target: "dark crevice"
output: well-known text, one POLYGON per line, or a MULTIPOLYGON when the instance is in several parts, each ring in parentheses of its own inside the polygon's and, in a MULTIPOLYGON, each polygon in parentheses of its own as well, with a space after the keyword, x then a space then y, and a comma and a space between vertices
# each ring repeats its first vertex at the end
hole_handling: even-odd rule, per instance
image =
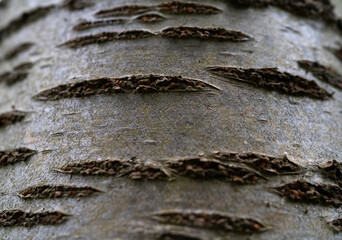
POLYGON ((277 157, 269 156, 257 153, 241 153, 221 152, 217 152, 211 156, 224 162, 228 161, 229 162, 233 161, 234 162, 241 162, 262 172, 262 173, 274 175, 285 174, 294 174, 299 173, 302 169, 300 166, 289 160, 285 154, 283 157, 277 157))
POLYGON ((150 6, 140 5, 130 5, 122 6, 110 9, 106 9, 98 11, 94 16, 103 18, 105 17, 126 16, 130 16, 148 12, 151 11, 157 11, 169 14, 214 14, 222 11, 216 7, 211 5, 194 3, 188 2, 174 1, 167 2, 157 5, 150 6))
POLYGON ((85 21, 80 23, 76 25, 73 29, 77 31, 81 31, 93 28, 101 27, 106 26, 108 26, 120 24, 126 22, 126 20, 124 19, 112 19, 108 20, 90 21, 85 21))
POLYGON ((25 118, 26 114, 26 113, 19 111, 15 110, 13 111, 0 114, 0 128, 10 125, 14 124, 21 121, 25 118))
POLYGON ((293 201, 304 203, 318 204, 326 206, 330 206, 339 207, 342 205, 342 189, 339 187, 334 185, 318 184, 311 183, 303 180, 299 180, 294 182, 286 184, 282 186, 274 188, 277 193, 293 201))
POLYGON ((30 212, 25 212, 21 210, 8 210, 0 212, 0 226, 4 227, 19 226, 30 227, 38 225, 51 225, 60 224, 66 221, 69 215, 67 215, 61 212, 56 211, 52 212, 38 212, 34 213, 30 212))
POLYGON ((59 46, 61 46, 75 49, 81 47, 92 44, 102 44, 107 42, 111 42, 121 40, 127 40, 140 39, 150 37, 156 35, 151 32, 143 30, 129 30, 131 31, 117 32, 105 32, 97 34, 84 36, 75 38, 64 43, 59 46))
POLYGON ((31 157, 37 153, 37 151, 31 149, 25 148, 18 148, 16 149, 7 150, 3 151, 0 151, 0 166, 4 166, 12 164, 17 162, 26 161, 30 159, 31 157))
POLYGON ((144 179, 151 180, 162 179, 167 180, 170 176, 167 170, 160 165, 156 163, 150 162, 145 162, 134 160, 111 160, 109 159, 107 160, 89 161, 67 164, 56 170, 59 172, 63 173, 79 175, 93 175, 114 176, 119 177, 123 176, 127 176, 131 179, 136 180, 140 180, 144 179))
POLYGON ((303 96, 321 100, 326 100, 331 98, 332 94, 327 92, 327 91, 317 85, 315 81, 305 79, 305 78, 285 72, 280 72, 275 68, 263 68, 259 69, 249 68, 248 69, 232 67, 209 67, 207 70, 215 74, 229 79, 251 84, 257 87, 275 91, 285 94, 296 96, 303 96))
POLYGON ((330 222, 329 223, 330 227, 332 228, 334 232, 338 233, 342 232, 342 218, 338 218, 330 222))
POLYGON ((129 92, 145 93, 160 92, 173 92, 175 91, 186 92, 205 91, 215 89, 215 88, 208 84, 201 81, 180 77, 182 76, 171 76, 149 75, 137 75, 135 76, 116 78, 107 78, 93 79, 80 82, 62 85, 41 92, 34 97, 35 99, 45 101, 76 97, 78 98, 101 94, 109 94, 129 92))
POLYGON ((237 31, 227 30, 223 28, 205 28, 193 27, 182 26, 178 27, 170 27, 163 30, 160 34, 165 37, 176 38, 180 38, 185 39, 189 38, 202 39, 213 39, 229 41, 237 42, 241 42, 251 40, 251 37, 241 32, 237 31))
POLYGON ((256 220, 251 218, 243 218, 230 216, 222 213, 218 213, 202 211, 179 211, 175 210, 173 211, 165 211, 153 214, 151 218, 159 222, 169 224, 185 226, 192 227, 196 227, 204 229, 212 229, 218 231, 232 231, 242 233, 248 233, 246 234, 261 232, 268 229, 263 224, 256 220))
POLYGON ((334 70, 328 67, 326 67, 317 62, 314 62, 306 60, 301 60, 303 61, 298 61, 299 66, 304 69, 308 72, 310 72, 318 79, 327 83, 328 83, 333 86, 342 90, 342 76, 340 75, 334 70))
POLYGON ((80 187, 78 186, 54 185, 42 185, 40 186, 36 186, 27 188, 19 193, 19 196, 24 199, 34 199, 57 198, 70 198, 87 197, 95 194, 101 192, 93 187, 85 186, 80 187))
POLYGON ((220 12, 222 11, 218 8, 214 6, 206 4, 202 4, 189 2, 173 1, 169 2, 166 2, 161 4, 156 7, 159 11, 170 14, 215 14, 220 12))
MULTIPOLYGON (((173 27, 167 28, 159 32, 151 32, 143 30, 133 30, 121 32, 103 32, 98 34, 90 35, 83 36, 72 39, 60 45, 60 47, 66 47, 75 49, 81 47, 92 44, 102 44, 107 42, 111 42, 121 40, 128 40, 139 39, 156 36, 160 36, 168 38, 191 39, 214 40, 228 41, 237 42, 241 42, 248 41, 252 39, 251 37, 241 32, 237 31, 227 30, 223 28, 203 28, 183 26, 173 27)), ((90 26, 88 25, 92 23, 86 23, 85 25, 90 26)))
POLYGON ((202 238, 185 233, 173 232, 163 232, 158 236, 157 240, 202 240, 202 238))
POLYGON ((149 23, 153 23, 162 21, 166 19, 165 17, 159 14, 154 13, 150 13, 148 14, 143 14, 135 18, 135 20, 140 21, 138 22, 149 23))
POLYGON ((260 181, 265 181, 267 179, 252 169, 245 166, 234 163, 226 163, 216 160, 208 159, 199 157, 197 158, 182 159, 180 160, 167 162, 167 167, 173 170, 176 174, 187 177, 206 180, 213 179, 220 179, 236 183, 243 184, 254 184, 260 181))
POLYGON ((331 161, 329 161, 320 165, 319 166, 322 171, 323 171, 324 175, 333 180, 340 186, 342 187, 342 164, 338 162, 335 160, 331 161))
POLYGON ((147 6, 135 5, 126 5, 128 6, 115 7, 117 8, 101 10, 95 13, 95 16, 98 17, 103 18, 107 17, 126 16, 130 16, 139 14, 147 12, 151 10, 151 7, 147 6))

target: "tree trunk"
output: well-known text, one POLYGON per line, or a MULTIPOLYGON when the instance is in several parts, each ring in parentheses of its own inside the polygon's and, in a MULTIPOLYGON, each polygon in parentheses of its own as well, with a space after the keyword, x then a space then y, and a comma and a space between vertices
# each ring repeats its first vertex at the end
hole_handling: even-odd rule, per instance
MULTIPOLYGON (((339 47, 341 35, 330 22, 321 19, 299 16, 276 6, 257 8, 239 7, 222 0, 203 0, 194 2, 214 6, 222 11, 211 14, 173 14, 155 6, 152 11, 165 18, 153 23, 140 22, 136 15, 115 17, 123 21, 78 32, 72 28, 80 22, 104 20, 93 15, 96 11, 132 4, 156 6, 164 1, 151 0, 137 1, 97 1, 78 10, 55 0, 44 1, 40 0, 30 1, 11 0, 0 9, 1 29, 23 13, 44 6, 55 5, 34 18, 25 18, 14 27, 1 32, 0 73, 10 72, 1 76, 0 112, 10 112, 14 108, 25 116, 20 122, 20 117, 0 129, 0 151, 27 148, 38 151, 25 160, 2 165, 0 169, 0 212, 16 209, 31 213, 56 211, 70 215, 62 224, 45 223, 39 215, 32 226, 0 226, 0 239, 336 239, 342 236, 332 230, 330 222, 340 217, 339 204, 302 198, 292 201, 300 191, 295 188, 287 198, 285 191, 277 195, 275 188, 298 180, 318 184, 335 185, 334 179, 329 179, 317 165, 334 159, 342 160, 342 91, 301 67, 296 61, 309 60, 336 70, 342 69, 341 63, 331 50, 339 47), (250 82, 254 75, 268 76, 254 69, 279 68, 271 70, 273 78, 299 75, 303 81, 315 80, 322 95, 315 96, 307 89, 300 93, 280 87, 262 87, 260 82, 250 82), (278 158, 300 165, 300 171, 293 174, 283 174, 242 161, 244 156, 220 159, 216 152, 257 153, 278 158), (124 169, 114 176, 113 172, 96 175, 69 174, 57 170, 69 163, 99 160, 114 159, 124 169), (85 96, 81 97, 70 89, 63 95, 58 89, 54 99, 43 91, 60 85, 105 77, 107 82, 114 81, 117 86, 105 94, 99 90, 87 95, 89 84, 77 89, 85 96), (29 187, 47 185, 88 186, 102 191, 87 197, 80 197, 92 193, 85 191, 73 197, 71 191, 57 190, 47 197, 27 199, 22 191, 29 187), (192 29, 183 29, 179 39, 165 35, 161 31, 167 27, 189 26, 203 28, 220 28, 237 31, 228 39, 215 39, 208 29, 197 39, 184 36, 192 29), (135 39, 120 39, 121 35, 105 36, 83 44, 79 41, 67 42, 78 37, 107 32, 121 32, 130 30, 146 30, 156 35, 135 39), (162 89, 142 85, 122 90, 121 81, 134 81, 129 76, 147 75, 144 80, 164 82, 173 77, 185 84, 181 89, 175 82, 162 89), (187 170, 171 169, 169 161, 183 162, 188 158, 195 158, 198 165, 187 165, 187 170), (227 77, 209 67, 214 66, 244 68, 227 77), (15 54, 8 52, 23 43, 31 43, 15 54), (217 223, 216 218, 234 223, 228 226, 217 223), (246 178, 239 176, 241 170, 250 172, 246 178), (245 226, 235 222, 237 218, 244 218, 245 226), (165 217, 155 214, 166 211, 170 214, 165 217), (251 68, 252 75, 240 75, 251 68)), ((336 13, 342 13, 341 1, 335 0, 336 13)), ((0 223, 8 220, 4 213, 0 213, 0 223)))

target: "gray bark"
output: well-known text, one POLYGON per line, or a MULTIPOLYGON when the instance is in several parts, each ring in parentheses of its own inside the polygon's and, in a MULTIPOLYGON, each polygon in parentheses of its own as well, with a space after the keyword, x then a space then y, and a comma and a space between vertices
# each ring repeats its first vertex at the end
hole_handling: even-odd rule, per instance
MULTIPOLYGON (((71 215, 68 221, 60 225, 27 227, 0 227, 0 239, 157 239, 158 234, 170 229, 188 233, 206 239, 339 239, 342 235, 333 233, 326 223, 342 215, 340 208, 290 202, 268 190, 299 178, 319 183, 331 183, 315 170, 294 176, 274 176, 270 181, 254 185, 240 185, 220 180, 196 180, 181 178, 171 181, 144 181, 102 176, 72 176, 52 171, 65 164, 83 160, 112 159, 129 159, 134 156, 139 159, 161 161, 191 157, 216 151, 257 152, 279 157, 285 153, 294 162, 306 168, 333 159, 342 160, 342 92, 299 68, 296 60, 313 60, 341 71, 342 65, 326 47, 337 47, 342 36, 324 22, 300 17, 273 7, 262 9, 237 9, 220 0, 202 0, 198 2, 214 5, 222 9, 222 13, 205 16, 167 15, 167 21, 151 24, 133 22, 89 30, 80 34, 71 29, 81 19, 91 19, 95 10, 130 4, 143 4, 138 1, 112 1, 97 1, 95 5, 80 11, 71 12, 66 9, 55 11, 6 38, 1 44, 1 56, 9 49, 23 42, 36 43, 31 49, 12 60, 0 62, 0 72, 4 72, 23 62, 30 61, 35 63, 27 79, 10 87, 2 85, 0 89, 0 110, 5 113, 13 107, 29 113, 23 122, 0 129, 0 150, 27 147, 40 152, 29 160, 0 168, 0 210, 17 209, 28 211, 57 210, 71 215), (198 93, 158 93, 146 94, 130 93, 103 95, 46 102, 35 101, 31 98, 41 90, 76 81, 107 76, 112 77, 150 73, 165 75, 178 75, 201 80, 218 88, 210 92, 198 93), (313 79, 326 90, 335 93, 332 99, 323 101, 302 97, 295 97, 265 90, 210 74, 205 68, 215 65, 251 68, 276 67, 283 71, 313 79), (59 44, 78 36, 110 31, 124 31, 134 29, 158 31, 167 27, 180 25, 207 27, 220 27, 241 31, 253 37, 252 41, 239 43, 211 41, 170 39, 157 37, 90 45, 78 49, 58 48, 59 44), (147 218, 151 213, 168 209, 195 210, 212 210, 257 219, 274 229, 262 233, 250 234, 221 233, 210 230, 161 224, 147 218), (68 184, 80 186, 90 186, 103 190, 102 194, 86 198, 23 200, 16 196, 17 192, 27 187, 41 184, 68 184)), ((0 25, 5 26, 10 20, 29 9, 60 1, 25 1, 13 0, 6 9, 0 10, 0 25)), ((342 12, 341 2, 336 0, 337 12, 342 12)), ((155 4, 163 1, 145 0, 144 4, 155 4)))

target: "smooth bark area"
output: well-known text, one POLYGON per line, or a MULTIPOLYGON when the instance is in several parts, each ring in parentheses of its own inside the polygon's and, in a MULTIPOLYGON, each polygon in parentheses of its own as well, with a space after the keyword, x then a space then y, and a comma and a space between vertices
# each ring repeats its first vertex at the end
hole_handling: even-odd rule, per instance
MULTIPOLYGON (((202 239, 339 239, 342 235, 333 232, 326 223, 341 216, 340 208, 289 201, 273 193, 270 188, 301 179, 317 183, 334 183, 322 176, 314 165, 335 159, 342 161, 342 92, 301 69, 296 62, 300 60, 317 61, 336 70, 341 74, 342 64, 327 48, 338 48, 342 35, 322 21, 300 17, 273 7, 258 9, 237 9, 222 0, 193 1, 213 5, 221 9, 221 13, 209 15, 174 15, 163 13, 166 20, 151 24, 130 20, 122 24, 76 32, 72 28, 83 20, 95 20, 94 13, 102 9, 131 4, 155 5, 164 1, 103 0, 83 10, 72 12, 64 8, 58 9, 5 38, 0 47, 0 59, 10 49, 24 42, 35 43, 32 47, 15 58, 0 62, 0 74, 24 62, 35 63, 26 79, 11 86, 0 83, 0 113, 16 109, 28 113, 23 121, 0 129, 0 151, 24 147, 39 151, 29 160, 0 168, 0 210, 19 209, 27 211, 59 211, 71 215, 65 223, 53 226, 15 227, 0 227, 0 239, 157 239, 163 232, 178 231, 196 236, 202 239), (254 185, 242 185, 220 180, 207 179, 195 180, 177 176, 174 181, 152 180, 135 180, 110 176, 73 176, 53 171, 66 164, 85 160, 137 158, 146 161, 166 161, 209 154, 216 151, 257 152, 273 156, 287 155, 289 159, 309 170, 298 175, 272 176, 268 182, 261 182, 254 185), (52 101, 36 101, 32 97, 43 90, 67 83, 102 77, 118 77, 142 74, 175 75, 200 80, 218 88, 202 92, 118 93, 52 101), (333 98, 324 101, 303 97, 289 96, 211 74, 206 68, 212 66, 230 66, 242 68, 274 68, 313 80, 329 92, 334 92, 333 98), (182 26, 220 27, 245 33, 252 37, 251 41, 239 42, 187 39, 174 39, 156 36, 144 39, 125 40, 89 45, 76 49, 57 46, 73 38, 108 31, 146 30, 158 32, 168 27, 182 26), (273 228, 263 233, 244 234, 162 224, 147 218, 152 213, 169 209, 214 211, 256 219, 273 228), (24 200, 15 194, 29 187, 42 184, 91 186, 104 192, 85 198, 40 199, 24 200)), ((59 4, 59 1, 29 1, 11 0, 7 7, 0 10, 0 28, 25 11, 50 4, 59 4)), ((342 4, 336 0, 336 12, 342 14, 342 4)))

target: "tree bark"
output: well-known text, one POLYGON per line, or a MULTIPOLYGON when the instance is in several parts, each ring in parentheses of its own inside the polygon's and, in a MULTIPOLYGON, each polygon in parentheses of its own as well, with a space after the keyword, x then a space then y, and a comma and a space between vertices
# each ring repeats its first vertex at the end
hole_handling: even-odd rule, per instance
MULTIPOLYGON (((238 8, 222 0, 203 0, 194 2, 212 5, 223 11, 215 14, 176 14, 161 13, 165 20, 154 23, 137 22, 134 16, 122 17, 126 22, 77 32, 72 28, 84 19, 95 21, 94 13, 100 10, 131 4, 156 5, 164 1, 95 1, 94 5, 75 11, 61 6, 59 1, 28 1, 10 0, 6 7, 0 8, 1 29, 23 12, 52 4, 59 5, 46 15, 3 37, 0 58, 21 43, 34 43, 31 47, 11 59, 1 61, 0 74, 26 62, 34 63, 26 79, 9 86, 2 82, 0 90, 0 111, 7 112, 15 109, 26 113, 24 120, 0 129, 0 151, 25 147, 39 152, 27 160, 0 167, 0 211, 15 209, 32 212, 59 211, 70 215, 62 225, 0 227, 0 239, 162 239, 163 234, 173 234, 175 240, 189 235, 196 239, 339 239, 342 235, 332 231, 328 223, 342 215, 339 207, 292 201, 276 194, 270 189, 298 180, 321 184, 336 184, 324 176, 316 165, 333 159, 342 160, 342 91, 319 79, 296 64, 300 60, 315 61, 341 72, 342 64, 329 49, 338 48, 342 35, 325 21, 298 16, 275 7, 259 8, 238 8), (171 172, 172 180, 134 180, 129 177, 68 175, 54 170, 66 164, 92 160, 109 159, 151 161, 164 167, 167 161, 208 155, 217 152, 253 152, 280 157, 284 155, 304 169, 299 174, 266 176, 268 180, 253 184, 240 184, 230 181, 206 178, 194 179, 171 172), (185 91, 144 93, 136 92, 101 94, 79 98, 66 98, 54 101, 39 101, 33 98, 38 92, 64 84, 105 77, 121 78, 125 76, 150 74, 182 77, 199 80, 214 87, 208 91, 190 92, 185 91), (325 100, 294 96, 264 89, 247 83, 212 74, 207 69, 213 66, 221 66, 241 68, 273 68, 314 81, 329 93, 334 92, 333 97, 325 100), (60 45, 76 37, 113 31, 146 30, 156 33, 166 28, 179 26, 218 27, 242 32, 253 38, 248 41, 238 42, 196 39, 177 39, 159 36, 130 40, 122 40, 92 44, 73 49, 60 45), (256 219, 266 226, 267 231, 253 234, 190 226, 161 223, 150 218, 155 212, 175 210, 180 211, 213 211, 239 217, 256 219), (23 200, 16 194, 28 187, 44 184, 57 185, 91 186, 104 192, 89 197, 23 200)), ((342 13, 341 1, 335 0, 336 12, 342 13)))

